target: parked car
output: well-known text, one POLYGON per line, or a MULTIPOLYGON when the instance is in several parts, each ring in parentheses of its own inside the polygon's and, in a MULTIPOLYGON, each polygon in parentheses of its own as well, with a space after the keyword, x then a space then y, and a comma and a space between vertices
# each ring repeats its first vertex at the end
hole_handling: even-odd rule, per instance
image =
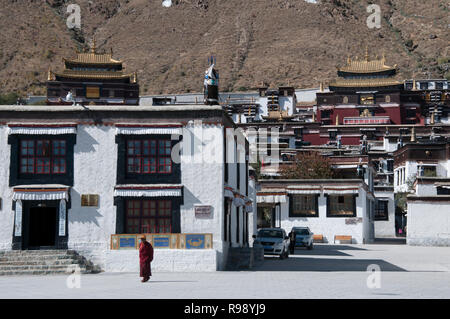
POLYGON ((295 239, 296 237, 295 243, 295 247, 305 247, 309 250, 313 249, 313 234, 310 230, 309 227, 293 227, 292 230, 295 234, 295 239))
POLYGON ((285 230, 281 228, 262 228, 258 230, 257 235, 253 235, 254 241, 254 245, 259 245, 263 246, 265 255, 278 255, 281 259, 289 257, 289 238, 286 234, 285 230))

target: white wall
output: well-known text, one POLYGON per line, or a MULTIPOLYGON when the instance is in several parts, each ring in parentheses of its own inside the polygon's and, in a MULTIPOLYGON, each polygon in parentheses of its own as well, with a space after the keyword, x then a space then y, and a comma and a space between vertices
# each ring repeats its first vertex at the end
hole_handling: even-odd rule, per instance
POLYGON ((116 185, 117 159, 117 145, 115 141, 115 128, 110 126, 99 126, 79 125, 77 129, 77 139, 74 149, 74 185, 71 189, 71 207, 68 211, 68 248, 77 250, 86 257, 91 258, 93 262, 101 265, 104 261, 104 254, 109 249, 110 235, 115 233, 116 221, 116 208, 113 201, 114 186, 116 185), (81 194, 99 194, 99 207, 81 207, 81 194))
MULTIPOLYGON (((151 264, 152 276, 157 272, 209 272, 216 271, 216 266, 217 262, 216 257, 216 250, 212 249, 198 250, 186 250, 164 249, 154 249, 154 258, 151 264)), ((139 254, 138 250, 111 250, 106 253, 105 264, 105 271, 110 272, 139 272, 139 254)))
POLYGON ((407 241, 408 245, 438 246, 450 246, 450 201, 446 202, 434 201, 408 201, 408 208, 407 241))
POLYGON ((303 217, 289 218, 289 197, 287 203, 281 205, 282 209, 282 220, 281 227, 285 229, 289 233, 292 227, 303 226, 309 227, 314 234, 323 235, 324 241, 333 244, 335 235, 351 235, 354 243, 363 243, 364 237, 368 237, 368 235, 363 233, 364 231, 364 224, 366 217, 366 192, 362 189, 360 189, 356 201, 357 209, 355 218, 362 217, 364 222, 359 222, 356 224, 346 224, 345 220, 349 218, 337 217, 327 217, 326 198, 322 193, 318 200, 319 212, 319 217, 303 217))
POLYGON ((388 200, 388 221, 374 220, 375 234, 375 238, 383 238, 394 237, 396 236, 395 227, 395 206, 394 193, 390 192, 375 192, 375 198, 383 200, 388 200))
POLYGON ((192 150, 194 150, 194 137, 197 148, 202 146, 202 150, 196 149, 194 154, 194 152, 183 149, 183 154, 181 160, 181 182, 184 187, 184 204, 180 207, 181 225, 181 233, 213 233, 213 248, 221 250, 222 234, 223 199, 224 195, 223 180, 223 176, 224 172, 222 163, 223 161, 223 131, 221 126, 211 125, 188 125, 189 130, 193 134, 193 138, 191 138, 192 150), (195 205, 208 205, 212 206, 212 215, 209 217, 195 217, 195 205), (197 157, 200 150, 205 156, 197 157))
POLYGON ((14 224, 14 212, 12 209, 12 190, 9 186, 9 174, 10 152, 10 146, 8 143, 8 128, 4 125, 0 125, 0 197, 2 201, 0 213, 0 250, 11 249, 12 240, 14 224))

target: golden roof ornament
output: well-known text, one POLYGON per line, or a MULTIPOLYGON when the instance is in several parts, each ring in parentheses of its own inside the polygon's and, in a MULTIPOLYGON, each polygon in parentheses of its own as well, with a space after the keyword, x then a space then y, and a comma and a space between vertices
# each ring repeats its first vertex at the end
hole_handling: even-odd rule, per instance
POLYGON ((91 49, 91 53, 96 54, 96 41, 94 36, 93 39, 93 43, 91 49))
POLYGON ((323 82, 320 82, 320 92, 324 92, 324 87, 323 82))
POLYGON ((353 60, 349 55, 347 59, 347 64, 343 67, 338 67, 338 71, 352 73, 370 73, 387 71, 396 69, 397 65, 391 66, 385 65, 386 61, 384 51, 381 59, 377 58, 373 59, 370 59, 369 51, 367 46, 366 48, 365 55, 360 60, 357 55, 353 60))
POLYGON ((48 70, 48 75, 47 80, 50 81, 51 81, 55 80, 55 78, 53 73, 50 68, 50 66, 48 70))

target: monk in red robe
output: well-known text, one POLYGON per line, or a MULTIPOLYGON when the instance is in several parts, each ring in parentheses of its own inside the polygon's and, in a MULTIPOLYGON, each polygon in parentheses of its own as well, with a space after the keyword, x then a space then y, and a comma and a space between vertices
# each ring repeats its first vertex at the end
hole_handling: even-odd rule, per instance
POLYGON ((149 279, 151 275, 151 268, 150 264, 153 259, 153 248, 151 244, 147 241, 145 236, 141 236, 143 237, 140 237, 141 241, 139 248, 140 270, 140 277, 144 277, 143 278, 141 282, 147 282, 149 279))

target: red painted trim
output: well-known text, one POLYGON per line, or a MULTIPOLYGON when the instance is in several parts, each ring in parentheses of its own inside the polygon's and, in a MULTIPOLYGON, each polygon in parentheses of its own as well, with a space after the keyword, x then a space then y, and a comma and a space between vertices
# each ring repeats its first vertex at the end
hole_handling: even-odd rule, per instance
POLYGON ((115 124, 116 127, 121 127, 140 128, 174 128, 183 127, 183 125, 181 124, 165 124, 161 125, 157 124, 115 124))
POLYGON ((116 186, 115 189, 118 190, 142 190, 167 189, 180 189, 184 186, 162 186, 164 187, 158 186, 135 186, 137 187, 131 186, 116 186))

